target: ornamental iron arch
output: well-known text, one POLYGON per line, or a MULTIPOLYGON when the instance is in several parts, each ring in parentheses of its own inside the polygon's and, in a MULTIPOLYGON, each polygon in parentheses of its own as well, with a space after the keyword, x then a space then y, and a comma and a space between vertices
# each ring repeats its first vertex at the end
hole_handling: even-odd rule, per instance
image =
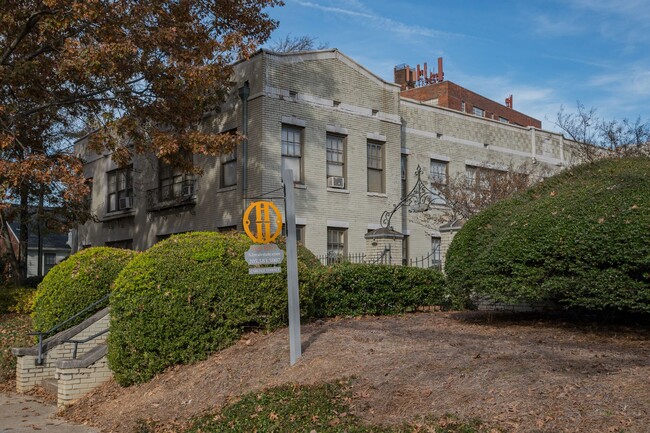
POLYGON ((380 225, 384 228, 392 230, 391 221, 392 217, 397 211, 405 206, 409 207, 409 212, 418 213, 429 211, 431 205, 436 203, 436 200, 442 199, 442 197, 439 193, 431 191, 422 181, 421 178, 423 171, 418 164, 415 174, 417 178, 415 185, 412 189, 399 203, 395 205, 392 211, 384 211, 381 216, 380 225))

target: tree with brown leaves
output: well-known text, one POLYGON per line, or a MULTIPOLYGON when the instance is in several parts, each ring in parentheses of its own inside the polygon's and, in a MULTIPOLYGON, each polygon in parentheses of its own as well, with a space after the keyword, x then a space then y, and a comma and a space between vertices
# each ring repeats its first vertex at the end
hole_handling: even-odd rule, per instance
POLYGON ((435 212, 424 213, 420 218, 422 223, 434 226, 441 224, 459 220, 465 220, 498 201, 525 190, 534 183, 539 181, 548 174, 542 167, 524 163, 517 166, 513 165, 495 167, 491 165, 467 167, 466 173, 460 173, 450 178, 438 176, 431 177, 431 190, 436 194, 435 203, 439 205, 435 212))
POLYGON ((0 3, 0 193, 1 244, 8 243, 6 224, 11 212, 17 213, 20 221, 20 256, 13 261, 25 275, 28 224, 34 213, 44 216, 43 206, 58 208, 62 214, 52 218, 63 227, 84 216, 84 198, 88 190, 82 175, 82 162, 71 153, 70 140, 82 133, 92 131, 90 144, 96 151, 109 150, 118 164, 126 164, 134 153, 151 152, 166 162, 184 164, 186 153, 217 154, 235 144, 238 137, 203 132, 198 126, 203 114, 216 110, 228 89, 232 62, 250 54, 267 39, 277 24, 265 13, 265 8, 281 5, 281 0, 156 0, 7 0, 0 3))

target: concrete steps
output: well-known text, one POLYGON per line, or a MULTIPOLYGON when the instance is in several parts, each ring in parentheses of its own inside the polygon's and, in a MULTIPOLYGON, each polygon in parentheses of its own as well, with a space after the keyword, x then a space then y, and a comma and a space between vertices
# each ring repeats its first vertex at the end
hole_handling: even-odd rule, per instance
POLYGON ((50 378, 42 380, 41 385, 44 390, 50 394, 54 395, 56 397, 58 394, 58 383, 57 379, 53 378, 50 378))

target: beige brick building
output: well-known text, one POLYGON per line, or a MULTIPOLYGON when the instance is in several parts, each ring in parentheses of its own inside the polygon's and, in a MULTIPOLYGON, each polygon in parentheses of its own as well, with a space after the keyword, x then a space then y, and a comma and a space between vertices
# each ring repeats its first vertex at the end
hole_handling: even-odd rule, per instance
MULTIPOLYGON (((73 237, 76 250, 87 246, 110 245, 143 250, 171 234, 190 231, 242 229, 242 214, 248 204, 257 198, 272 199, 282 210, 281 165, 294 169, 299 239, 318 256, 329 252, 362 253, 366 251, 366 233, 380 227, 380 216, 400 201, 404 190, 409 192, 415 181, 414 173, 418 164, 425 173, 422 180, 428 182, 430 171, 452 176, 477 166, 505 167, 530 161, 556 171, 571 163, 568 142, 560 135, 531 127, 524 128, 400 97, 400 86, 385 81, 337 50, 281 54, 262 50, 251 58, 235 65, 235 87, 219 114, 211 115, 201 127, 219 134, 235 130, 247 134, 248 140, 233 153, 219 158, 194 156, 194 162, 204 169, 203 176, 192 178, 165 168, 150 156, 137 156, 129 167, 117 168, 108 154, 100 155, 85 152, 85 139, 77 142, 77 150, 86 160, 86 175, 94 180, 91 205, 98 221, 80 226, 73 237)), ((397 211, 390 224, 405 236, 403 254, 407 259, 422 256, 437 248, 436 259, 443 260, 450 232, 406 212, 397 211)))

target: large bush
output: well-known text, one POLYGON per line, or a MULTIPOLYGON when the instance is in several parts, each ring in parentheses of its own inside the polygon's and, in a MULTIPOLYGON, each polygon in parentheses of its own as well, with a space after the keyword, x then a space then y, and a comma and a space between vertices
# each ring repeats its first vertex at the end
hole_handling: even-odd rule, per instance
POLYGON ((594 310, 615 310, 650 313, 650 182, 650 158, 629 158, 603 161, 573 168, 546 180, 522 195, 498 203, 469 220, 456 236, 449 249, 445 268, 449 285, 456 293, 466 297, 471 293, 487 295, 497 301, 507 302, 553 300, 566 306, 594 310))
MULTIPOLYGON (((96 247, 83 250, 71 256, 50 270, 39 285, 34 300, 33 322, 36 331, 45 331, 65 320, 102 298, 110 292, 112 283, 122 269, 134 256, 134 251, 104 247, 96 247)), ((69 327, 80 322, 85 318, 83 316, 65 326, 69 327)))
POLYGON ((370 314, 375 315, 385 315, 396 314, 412 311, 421 306, 443 305, 448 302, 445 298, 444 277, 440 272, 434 270, 400 266, 343 263, 311 273, 314 296, 314 313, 317 317, 350 316, 370 314))
MULTIPOLYGON (((254 329, 273 329, 287 323, 287 307, 286 258, 282 265, 282 274, 249 275, 244 255, 252 243, 244 234, 227 234, 208 232, 195 232, 172 237, 155 245, 150 249, 137 257, 124 269, 115 282, 115 290, 111 298, 111 329, 108 358, 116 379, 120 384, 125 385, 149 380, 155 374, 172 365, 204 359, 211 353, 232 344, 244 331, 254 329)), ((309 268, 319 267, 318 261, 308 250, 299 247, 299 274, 305 276, 309 268)), ((310 307, 308 286, 301 286, 301 306, 310 307)))

